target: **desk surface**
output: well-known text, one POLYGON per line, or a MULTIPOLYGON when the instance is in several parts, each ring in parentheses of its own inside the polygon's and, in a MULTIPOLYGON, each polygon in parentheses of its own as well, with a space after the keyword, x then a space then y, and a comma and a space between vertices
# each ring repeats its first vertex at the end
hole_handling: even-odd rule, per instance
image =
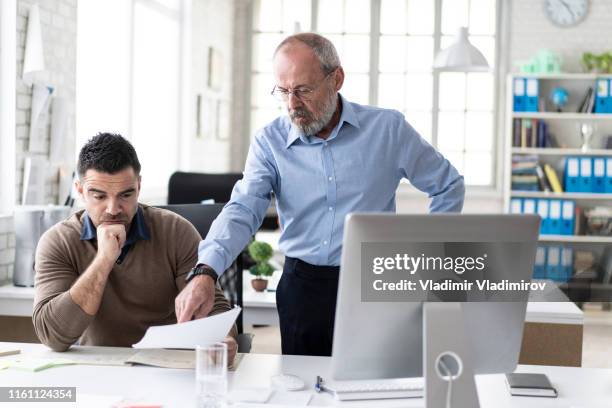
MULTIPOLYGON (((526 322, 565 324, 583 324, 583 312, 573 302, 529 302, 527 309, 526 322)), ((31 316, 34 293, 34 288, 17 287, 9 284, 0 287, 0 316, 31 316)), ((245 313, 249 312, 249 308, 267 310, 277 319, 276 310, 276 292, 255 292, 250 285, 250 275, 244 274, 244 303, 245 313)), ((268 321, 263 323, 270 324, 268 321)))
MULTIPOLYGON (((165 369, 139 366, 130 367, 73 365, 54 368, 35 373, 8 369, 0 370, 0 385, 5 386, 66 386, 77 387, 77 394, 107 395, 131 398, 145 398, 149 401, 163 403, 165 407, 184 407, 193 406, 194 390, 194 370, 165 369)), ((564 407, 587 407, 592 408, 609 407, 612 400, 612 370, 559 367, 531 366, 519 366, 517 371, 546 373, 559 392, 559 398, 553 399, 530 397, 511 397, 506 388, 503 375, 483 375, 476 378, 482 408, 493 407, 525 407, 529 408, 564 407)), ((353 408, 378 407, 421 407, 424 399, 373 401, 361 401, 341 404, 326 394, 315 394, 312 390, 316 374, 330 379, 331 358, 322 357, 292 356, 249 354, 244 357, 237 370, 229 375, 230 389, 239 389, 257 387, 269 387, 269 377, 282 372, 297 375, 307 383, 307 392, 312 392, 313 396, 310 406, 344 406, 353 408)), ((21 348, 23 353, 43 351, 45 346, 20 343, 0 343, 0 348, 21 348)))

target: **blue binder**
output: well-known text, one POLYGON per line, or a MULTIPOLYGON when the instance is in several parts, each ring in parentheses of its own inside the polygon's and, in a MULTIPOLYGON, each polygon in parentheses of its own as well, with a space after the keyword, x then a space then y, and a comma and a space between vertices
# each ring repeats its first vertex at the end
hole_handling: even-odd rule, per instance
POLYGON ((537 212, 541 219, 540 230, 540 234, 549 234, 550 227, 549 208, 549 201, 546 199, 539 199, 537 202, 537 212))
POLYGON ((549 200, 549 234, 557 235, 561 234, 562 228, 562 205, 561 200, 549 200))
POLYGON ((512 198, 510 202, 510 214, 522 214, 523 208, 522 203, 522 199, 518 198, 512 198))
POLYGON ((593 191, 592 178, 593 173, 592 170, 592 161, 591 157, 581 157, 580 160, 580 185, 579 192, 589 193, 593 191))
POLYGON ((560 276, 562 281, 566 282, 570 280, 573 275, 573 255, 574 253, 573 248, 567 247, 563 247, 561 250, 561 259, 560 276))
POLYGON ((542 246, 537 247, 534 269, 533 279, 546 279, 546 247, 542 246))
POLYGON ((537 212, 536 200, 534 199, 529 199, 525 198, 527 199, 523 199, 523 214, 536 214, 537 212))
POLYGON ((556 246, 550 246, 547 248, 546 265, 546 278, 557 281, 560 279, 561 260, 560 247, 556 246))
POLYGON ((596 80, 595 93, 595 104, 593 112, 596 113, 608 113, 607 108, 608 104, 607 101, 610 96, 609 89, 610 82, 604 78, 600 78, 596 80))
POLYGON ((608 193, 612 193, 612 158, 607 158, 606 163, 606 179, 605 181, 606 185, 605 192, 608 193))
POLYGON ((524 112, 526 109, 526 97, 525 88, 526 84, 524 78, 515 78, 513 82, 513 108, 514 112, 524 112))
POLYGON ((539 88, 539 83, 538 79, 534 78, 528 78, 524 81, 526 81, 526 88, 525 92, 526 94, 526 98, 525 111, 530 112, 538 112, 539 88))
POLYGON ((574 235, 575 217, 575 202, 572 200, 564 200, 562 203, 562 215, 561 232, 560 230, 561 235, 574 235))
POLYGON ((566 159, 565 174, 565 192, 579 192, 580 190, 579 177, 580 173, 579 171, 580 167, 579 162, 580 164, 579 158, 575 157, 569 157, 566 159))
POLYGON ((606 162, 605 158, 597 157, 593 159, 593 178, 592 182, 593 186, 593 192, 598 193, 604 193, 606 188, 605 182, 606 180, 606 162))
POLYGON ((612 79, 609 79, 608 88, 608 96, 606 99, 605 107, 606 113, 612 113, 612 79))

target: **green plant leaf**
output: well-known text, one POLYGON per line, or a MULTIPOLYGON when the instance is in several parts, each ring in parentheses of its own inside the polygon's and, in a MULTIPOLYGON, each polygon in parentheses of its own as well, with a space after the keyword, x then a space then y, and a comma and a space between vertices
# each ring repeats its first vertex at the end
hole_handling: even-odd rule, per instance
POLYGON ((264 242, 260 241, 253 241, 248 247, 248 251, 253 260, 259 263, 268 261, 273 255, 273 251, 272 247, 268 244, 264 242))

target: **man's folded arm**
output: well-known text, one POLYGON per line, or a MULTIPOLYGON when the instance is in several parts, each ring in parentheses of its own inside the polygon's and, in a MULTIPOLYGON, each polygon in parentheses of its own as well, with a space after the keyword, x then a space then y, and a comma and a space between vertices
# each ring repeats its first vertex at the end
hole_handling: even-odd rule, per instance
POLYGON ((77 341, 91 322, 94 316, 85 313, 79 305, 75 303, 68 290, 78 278, 78 273, 71 265, 68 253, 65 249, 63 240, 55 231, 49 230, 40 240, 37 247, 35 266, 36 275, 35 282, 35 294, 33 316, 33 323, 37 336, 41 342, 56 351, 64 351, 77 341))

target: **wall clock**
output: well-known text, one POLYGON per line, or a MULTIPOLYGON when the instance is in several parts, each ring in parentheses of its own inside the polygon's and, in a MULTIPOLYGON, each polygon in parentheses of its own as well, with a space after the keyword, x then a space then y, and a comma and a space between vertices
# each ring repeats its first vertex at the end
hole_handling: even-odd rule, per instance
POLYGON ((547 16, 554 24, 563 27, 569 27, 577 24, 584 20, 588 12, 589 4, 589 0, 544 0, 544 9, 547 16))

